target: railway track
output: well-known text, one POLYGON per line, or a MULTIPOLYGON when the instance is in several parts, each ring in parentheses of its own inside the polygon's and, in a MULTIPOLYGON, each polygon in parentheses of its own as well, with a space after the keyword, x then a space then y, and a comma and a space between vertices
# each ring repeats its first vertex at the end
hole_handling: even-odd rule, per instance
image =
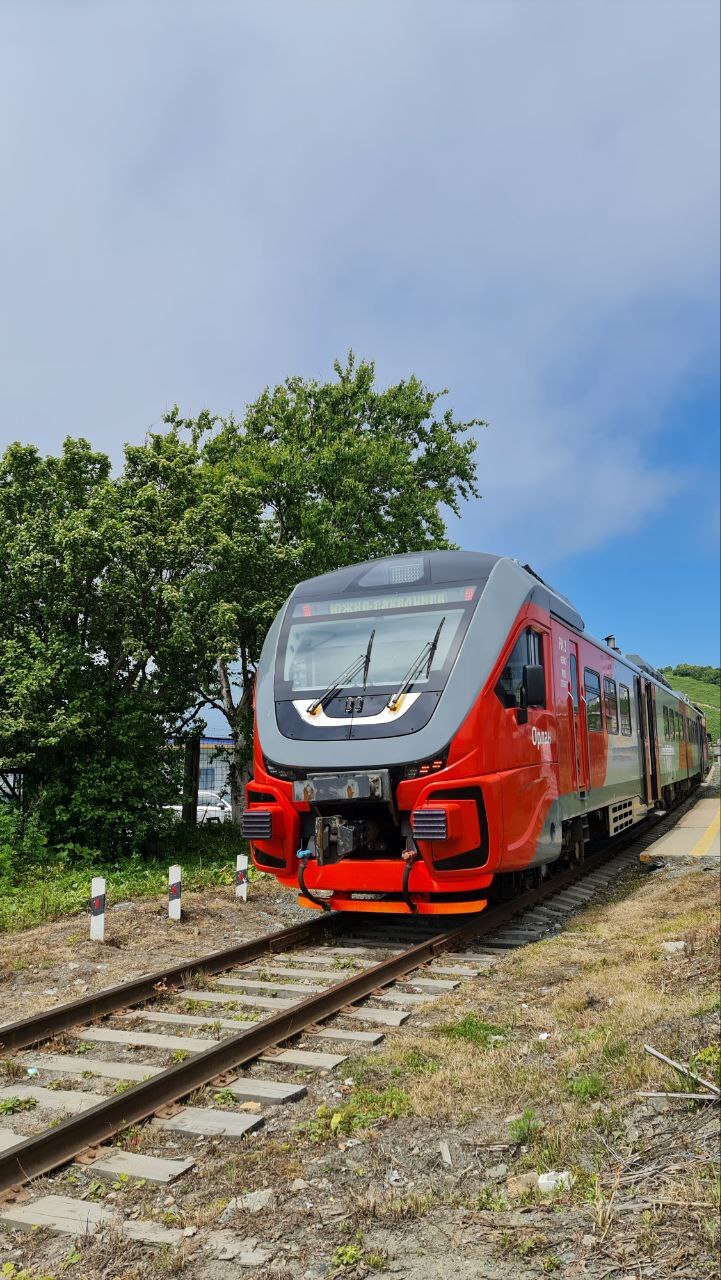
MULTIPOLYGON (((16 1080, 0 1087, 0 1099, 71 1114, 30 1137, 0 1128, 0 1220, 14 1227, 42 1222, 71 1232, 102 1218, 106 1209, 83 1202, 76 1222, 71 1198, 50 1196, 32 1203, 11 1203, 18 1188, 78 1158, 101 1176, 131 1176, 164 1182, 193 1165, 193 1158, 171 1161, 139 1156, 103 1144, 130 1126, 148 1120, 177 1134, 179 1143, 213 1135, 238 1139, 264 1122, 262 1114, 180 1103, 208 1084, 234 1099, 259 1109, 291 1101, 305 1093, 305 1086, 251 1074, 257 1063, 332 1071, 345 1057, 304 1046, 311 1042, 346 1048, 381 1041, 384 1027, 402 1025, 417 1008, 483 971, 499 950, 524 945, 562 927, 563 920, 638 859, 638 845, 657 837, 660 824, 647 824, 616 838, 578 868, 566 869, 525 894, 452 926, 433 919, 322 916, 182 965, 175 965, 0 1028, 0 1055, 16 1080), (85 1055, 114 1047, 159 1051, 172 1065, 126 1059, 117 1063, 85 1055), (115 1079, 122 1091, 99 1097, 83 1088, 58 1089, 57 1076, 115 1079), (38 1047, 59 1036, 74 1041, 77 1053, 39 1051, 38 1047), (54 1089, 26 1082, 29 1063, 33 1074, 50 1074, 54 1089), (258 1022, 238 1021, 238 1007, 265 1015, 258 1022), (124 1025, 110 1028, 103 1020, 110 1016, 124 1025), (282 1048, 302 1036, 301 1048, 282 1048)), ((123 1226, 148 1243, 175 1243, 178 1233, 149 1221, 123 1226)))

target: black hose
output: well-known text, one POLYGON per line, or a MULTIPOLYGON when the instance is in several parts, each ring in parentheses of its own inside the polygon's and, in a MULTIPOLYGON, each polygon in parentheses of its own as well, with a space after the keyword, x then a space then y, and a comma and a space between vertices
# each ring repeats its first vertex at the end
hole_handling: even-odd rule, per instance
POLYGON ((405 862, 402 884, 402 896, 411 913, 417 913, 418 907, 410 895, 408 886, 412 867, 420 856, 416 853, 414 857, 408 858, 405 862))
POLYGON ((329 901, 316 896, 306 887, 304 872, 305 860, 299 858, 298 869, 298 880, 301 891, 306 898, 314 904, 320 907, 326 912, 331 912, 331 907, 329 901))

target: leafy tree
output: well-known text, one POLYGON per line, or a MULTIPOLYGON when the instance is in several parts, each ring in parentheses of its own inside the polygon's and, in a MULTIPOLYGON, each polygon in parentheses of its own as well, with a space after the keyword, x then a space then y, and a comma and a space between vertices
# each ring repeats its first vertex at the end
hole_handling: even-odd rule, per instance
POLYGON ((184 420, 176 408, 140 446, 127 446, 122 474, 112 477, 109 459, 82 440, 65 440, 61 456, 43 458, 32 446, 12 445, 0 459, 0 780, 23 768, 27 848, 53 845, 118 854, 141 850, 162 826, 162 805, 177 793, 181 754, 167 751, 168 739, 196 731, 209 704, 224 712, 235 747, 232 786, 236 812, 250 743, 253 677, 264 637, 277 610, 297 581, 361 559, 447 545, 442 511, 476 494, 473 439, 463 437, 476 422, 462 423, 436 408, 439 396, 414 377, 379 391, 372 362, 355 362, 352 354, 327 383, 296 377, 263 392, 239 421, 204 414, 184 420))
POLYGON ((376 387, 374 363, 355 360, 351 352, 345 364, 334 363, 335 378, 325 382, 294 377, 262 393, 247 409, 242 421, 215 419, 206 413, 195 420, 184 420, 176 407, 165 421, 174 433, 186 433, 199 444, 204 478, 204 523, 209 561, 205 677, 198 696, 224 713, 237 751, 232 790, 236 801, 249 743, 254 671, 268 626, 296 582, 356 561, 413 550, 448 547, 442 508, 458 511, 461 500, 476 496, 475 440, 463 437, 481 421, 456 422, 450 410, 437 413, 437 403, 446 392, 432 392, 415 376, 381 391, 376 387))
POLYGON ((198 477, 194 447, 171 437, 129 453, 123 477, 112 479, 109 460, 82 441, 66 440, 60 458, 42 458, 34 447, 12 445, 0 461, 0 770, 22 767, 26 809, 40 820, 52 844, 117 854, 137 851, 158 828, 158 811, 176 790, 173 755, 166 750, 169 728, 181 726, 187 716, 195 664, 192 642, 197 565, 193 539, 198 477))

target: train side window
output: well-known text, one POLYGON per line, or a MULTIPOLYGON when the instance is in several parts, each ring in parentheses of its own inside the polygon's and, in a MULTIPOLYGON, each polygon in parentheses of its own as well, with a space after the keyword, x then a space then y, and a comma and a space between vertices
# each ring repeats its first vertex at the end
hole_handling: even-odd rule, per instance
POLYGON ((598 673, 585 667, 584 674, 587 725, 590 732, 603 732, 603 722, 601 706, 601 692, 600 677, 598 673))
POLYGON ((505 664, 496 688, 496 693, 506 708, 513 708, 520 705, 520 696, 522 685, 522 676, 523 666, 527 660, 527 645, 526 634, 522 633, 517 640, 505 664))
POLYGON ((632 733, 632 718, 631 709, 630 692, 627 686, 620 684, 619 689, 620 713, 620 719, 621 733, 629 737, 632 733))
POLYGON ((619 724, 616 682, 612 678, 604 677, 604 696, 605 710, 606 732, 609 734, 618 734, 619 728, 619 724))
POLYGON ((667 741, 670 736, 669 725, 669 721, 668 708, 664 705, 663 710, 664 736, 667 741))
POLYGON ((544 666, 543 635, 528 627, 518 638, 506 662, 495 691, 504 706, 511 708, 522 706, 521 694, 523 686, 523 669, 525 665, 533 665, 544 666))

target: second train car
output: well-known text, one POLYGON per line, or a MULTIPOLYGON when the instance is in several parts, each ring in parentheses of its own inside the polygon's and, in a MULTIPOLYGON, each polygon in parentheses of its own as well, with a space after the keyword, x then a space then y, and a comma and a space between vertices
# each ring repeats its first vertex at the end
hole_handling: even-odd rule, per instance
POLYGON ((242 822, 255 865, 298 890, 302 904, 331 910, 450 914, 479 911, 492 896, 531 887, 557 859, 578 860, 595 840, 611 837, 692 789, 705 772, 707 744, 703 714, 637 655, 623 655, 610 635, 603 642, 588 636, 576 608, 529 568, 510 558, 474 552, 442 551, 409 554, 353 565, 298 584, 266 637, 257 673, 254 769, 242 822))

